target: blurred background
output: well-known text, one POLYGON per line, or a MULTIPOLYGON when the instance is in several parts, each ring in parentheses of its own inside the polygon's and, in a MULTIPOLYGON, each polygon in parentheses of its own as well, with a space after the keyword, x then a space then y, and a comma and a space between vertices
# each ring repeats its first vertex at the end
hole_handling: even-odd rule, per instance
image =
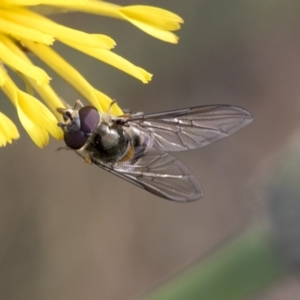
MULTIPOLYGON (((134 186, 94 166, 89 166, 70 151, 55 151, 64 144, 53 140, 46 149, 39 150, 21 128, 22 137, 14 144, 0 150, 0 298, 8 300, 20 299, 59 300, 93 299, 116 300, 139 299, 185 268, 206 259, 214 251, 255 225, 268 226, 279 242, 287 245, 291 239, 284 239, 290 232, 289 212, 295 212, 294 206, 298 207, 300 137, 299 126, 300 90, 300 1, 264 0, 229 1, 201 0, 175 1, 141 0, 137 3, 123 0, 117 4, 144 4, 162 7, 179 14, 186 22, 178 33, 180 37, 179 45, 171 45, 150 37, 128 23, 113 19, 77 13, 56 15, 52 18, 60 23, 88 32, 108 34, 118 43, 115 52, 154 74, 152 82, 146 85, 111 67, 57 43, 54 48, 79 70, 94 86, 118 101, 119 105, 132 111, 154 112, 206 104, 230 104, 240 106, 250 111, 254 117, 253 123, 228 138, 206 147, 176 156, 188 166, 202 184, 206 195, 198 202, 183 204, 163 200, 134 186), (287 201, 292 190, 295 201, 287 201)), ((294 271, 288 271, 279 280, 251 298, 260 300, 299 299, 300 288, 299 279, 294 271)), ((53 87, 64 100, 72 103, 81 96, 49 70, 53 87)), ((16 115, 4 100, 0 108, 10 116, 16 115)), ((299 226, 293 227, 295 236, 299 235, 299 226)), ((299 220, 299 214, 294 214, 294 220, 299 220)), ((296 260, 300 252, 299 248, 295 252, 296 260)))

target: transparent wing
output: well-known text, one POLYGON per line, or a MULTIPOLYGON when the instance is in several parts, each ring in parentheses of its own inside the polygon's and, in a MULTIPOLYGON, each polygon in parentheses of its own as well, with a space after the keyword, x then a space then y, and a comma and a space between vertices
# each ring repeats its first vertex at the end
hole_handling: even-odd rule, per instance
MULTIPOLYGON (((92 162, 98 166, 152 193, 169 200, 184 202, 193 201, 202 197, 203 193, 201 186, 185 165, 175 158, 165 152, 188 150, 201 147, 211 143, 229 135, 246 125, 252 121, 252 117, 250 113, 239 107, 223 105, 211 105, 171 111, 162 113, 144 115, 142 114, 136 114, 127 119, 122 119, 122 123, 125 120, 124 129, 134 141, 139 141, 134 147, 135 152, 132 159, 128 161, 118 162, 111 164, 107 164, 95 158, 91 157, 92 162)), ((84 158, 87 156, 79 150, 75 152, 84 158)))
POLYGON ((235 106, 223 105, 209 105, 177 110, 154 114, 138 114, 128 119, 127 123, 138 128, 146 131, 153 136, 153 148, 161 151, 172 152, 181 151, 198 148, 207 145, 231 134, 248 124, 252 121, 252 117, 250 113, 243 109, 235 106))
MULTIPOLYGON (((136 185, 137 186, 163 198, 174 201, 185 202, 193 201, 199 199, 204 195, 201 187, 197 180, 190 172, 187 167, 178 160, 165 152, 164 154, 149 155, 138 158, 125 163, 116 163, 112 165, 106 164, 96 159, 92 159, 92 162, 98 166, 136 185)), ((78 151, 75 152, 81 156, 85 157, 78 151)))

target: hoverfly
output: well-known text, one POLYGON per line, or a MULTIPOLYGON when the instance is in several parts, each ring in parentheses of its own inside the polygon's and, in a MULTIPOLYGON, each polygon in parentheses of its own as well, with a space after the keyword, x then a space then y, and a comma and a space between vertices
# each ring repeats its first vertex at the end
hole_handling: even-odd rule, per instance
POLYGON ((185 165, 168 153, 194 149, 207 145, 231 134, 253 121, 250 113, 239 107, 227 105, 208 105, 151 114, 135 113, 127 113, 122 116, 115 116, 109 113, 100 113, 94 106, 83 106, 78 99, 73 109, 58 108, 58 112, 62 114, 64 121, 58 124, 64 131, 64 140, 68 149, 72 149, 86 161, 94 164, 158 196, 174 201, 187 202, 199 199, 204 195, 198 180, 193 176, 185 165))

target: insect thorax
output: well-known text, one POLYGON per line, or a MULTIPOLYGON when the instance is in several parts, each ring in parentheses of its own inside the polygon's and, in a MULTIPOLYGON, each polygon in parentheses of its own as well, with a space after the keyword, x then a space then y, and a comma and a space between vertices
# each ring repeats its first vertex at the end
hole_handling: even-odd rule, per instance
POLYGON ((94 132, 84 149, 91 154, 95 158, 107 163, 112 163, 116 162, 122 158, 126 153, 130 147, 130 142, 126 134, 121 125, 115 123, 108 125, 102 122, 94 132))

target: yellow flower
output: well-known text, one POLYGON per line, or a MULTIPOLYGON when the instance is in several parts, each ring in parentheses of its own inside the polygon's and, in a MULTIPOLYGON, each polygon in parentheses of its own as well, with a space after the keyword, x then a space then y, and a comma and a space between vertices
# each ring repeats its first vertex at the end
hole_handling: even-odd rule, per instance
POLYGON ((19 133, 16 127, 12 121, 6 116, 2 113, 0 111, 0 147, 6 146, 7 142, 11 144, 13 139, 18 139, 19 137, 19 133))
POLYGON ((49 133, 54 137, 58 139, 62 137, 62 133, 59 129, 57 125, 57 120, 50 110, 37 99, 30 95, 22 91, 16 86, 12 80, 6 73, 5 69, 2 67, 0 70, 1 75, 5 78, 5 84, 2 89, 17 109, 17 113, 21 123, 32 139, 41 149, 48 144, 49 138, 49 133))
POLYGON ((170 31, 175 31, 180 29, 180 24, 184 22, 178 15, 163 9, 155 7, 142 5, 132 5, 124 7, 102 1, 87 0, 89 1, 39 1, 45 4, 50 4, 50 2, 57 7, 62 8, 67 8, 90 13, 103 15, 125 20, 128 21, 137 27, 150 35, 167 42, 174 43, 178 43, 178 37, 170 31), (54 2, 58 2, 55 5, 54 2))
MULTIPOLYGON (((67 106, 49 85, 51 79, 43 69, 33 64, 27 55, 28 50, 37 56, 71 85, 101 112, 108 110, 112 101, 110 97, 95 88, 72 66, 50 47, 56 40, 86 54, 111 65, 131 75, 144 83, 148 83, 151 79, 152 75, 141 67, 135 65, 112 51, 116 44, 114 40, 104 34, 91 34, 60 25, 44 15, 54 12, 79 11, 108 16, 125 20, 151 35, 167 42, 176 43, 178 39, 172 32, 180 28, 179 24, 183 22, 180 17, 168 11, 154 7, 138 5, 133 5, 124 7, 102 1, 92 0, 1 0, 0 7, 0 87, 15 107, 19 120, 33 141, 41 148, 48 144, 49 134, 58 139, 62 139, 63 131, 56 125, 61 116, 57 113, 57 108, 67 106), (17 72, 25 84, 26 91, 21 90, 14 82, 10 76, 11 71, 17 72), (46 105, 43 104, 33 95, 34 91, 43 99, 46 105)), ((0 112, 0 146, 4 146, 19 137, 18 131, 10 119, 0 112)), ((118 115, 124 114, 118 104, 111 107, 111 113, 118 115)))

